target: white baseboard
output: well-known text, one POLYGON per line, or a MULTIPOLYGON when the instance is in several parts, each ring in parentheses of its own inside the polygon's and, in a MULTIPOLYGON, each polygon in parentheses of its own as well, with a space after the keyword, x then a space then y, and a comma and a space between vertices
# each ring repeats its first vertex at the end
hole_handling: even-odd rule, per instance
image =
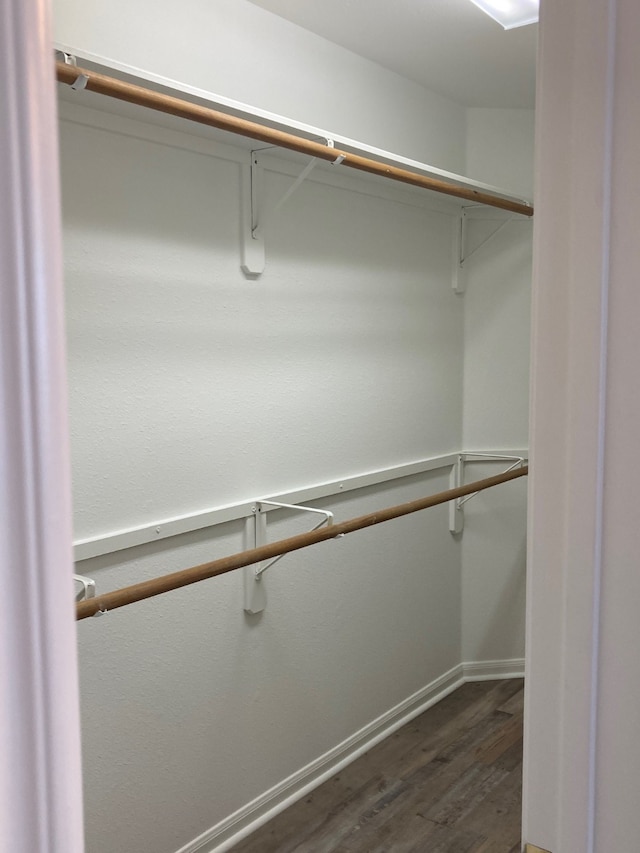
POLYGON ((467 662, 462 664, 464 682, 491 680, 517 678, 524 678, 525 658, 513 658, 515 659, 481 661, 475 662, 467 662))
POLYGON ((466 681, 492 680, 524 677, 524 658, 511 660, 471 662, 456 666, 321 756, 228 817, 180 849, 177 853, 223 853, 273 818, 407 723, 444 698, 466 681))

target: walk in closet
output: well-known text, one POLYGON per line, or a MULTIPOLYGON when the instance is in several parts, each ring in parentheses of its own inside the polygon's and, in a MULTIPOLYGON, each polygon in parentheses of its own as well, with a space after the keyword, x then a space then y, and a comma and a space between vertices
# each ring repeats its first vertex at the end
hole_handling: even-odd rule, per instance
MULTIPOLYGON (((527 464, 533 109, 469 107, 402 77, 248 2, 195 3, 160 11, 151 3, 76 6, 60 0, 55 11, 59 106, 76 573, 94 583, 96 596, 321 527, 372 513, 527 464), (110 96, 99 76, 135 87, 264 127, 264 137, 237 135, 174 108, 168 113, 110 96), (389 177, 388 173, 454 186, 455 196, 389 177), (273 133, 303 139, 300 151, 274 145, 273 133)), ((79 622, 87 852, 198 853, 227 850, 234 840, 373 745, 464 679, 523 676, 526 476, 487 491, 282 555, 256 582, 254 565, 117 609, 96 605, 97 614, 79 622)))
POLYGON ((15 853, 321 853, 360 853, 369 847, 403 853, 518 851, 519 720, 524 709, 522 847, 555 853, 633 851, 639 835, 637 729, 638 497, 632 455, 640 426, 637 360, 637 236, 640 11, 635 0, 542 0, 539 27, 535 144, 535 226, 525 211, 477 204, 476 191, 525 204, 532 199, 533 86, 523 102, 518 60, 536 54, 535 40, 512 34, 479 56, 480 39, 458 26, 478 11, 476 0, 396 0, 189 0, 185 3, 8 0, 0 5, 0 692, 0 848, 15 853), (188 112, 211 109, 270 128, 250 140, 95 92, 99 73, 189 102, 188 112), (507 780, 507 821, 486 785, 485 811, 464 824, 459 795, 469 780, 455 774, 475 743, 471 767, 483 781, 507 780), (434 761, 451 785, 437 807, 408 781, 434 761), (308 141, 294 153, 271 148, 273 130, 298 133, 308 141), (358 784, 374 796, 364 811, 334 794, 341 786, 348 798, 358 784), (424 176, 464 187, 453 197, 424 189, 424 176), (381 809, 400 817, 401 839, 389 823, 363 820, 381 809), (386 168, 420 175, 420 181, 390 182, 386 168), (387 759, 399 742, 408 763, 390 770, 387 759), (467 715, 492 722, 479 741, 467 715), (365 171, 350 168, 356 155, 379 164, 365 171), (63 64, 56 90, 53 46, 63 64), (471 497, 477 477, 494 484, 471 497), (339 819, 328 839, 327 808, 339 819), (522 676, 526 620, 526 686, 522 676))

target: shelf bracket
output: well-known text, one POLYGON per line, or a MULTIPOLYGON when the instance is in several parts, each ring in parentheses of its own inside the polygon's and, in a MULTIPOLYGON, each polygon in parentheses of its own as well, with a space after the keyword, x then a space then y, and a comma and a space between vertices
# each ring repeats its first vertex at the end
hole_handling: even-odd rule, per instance
POLYGON ((452 241, 452 287, 455 294, 463 295, 466 291, 467 283, 467 279, 466 270, 463 265, 463 248, 466 244, 467 218, 465 209, 463 208, 458 218, 453 220, 452 241))
MULTIPOLYGON (((452 467, 450 477, 450 488, 457 488, 464 484, 464 466, 467 461, 493 461, 498 462, 502 461, 511 463, 502 473, 506 473, 526 464, 526 458, 521 456, 502 455, 468 452, 458 456, 452 467)), ((464 505, 480 492, 475 492, 460 498, 456 499, 449 502, 449 530, 454 535, 462 532, 464 527, 464 505)))
POLYGON ((59 60, 70 66, 77 67, 77 57, 73 54, 64 50, 60 49, 54 49, 54 56, 56 60, 59 60))
MULTIPOLYGON (((258 501, 253 509, 254 529, 255 540, 252 547, 259 547, 268 543, 267 526, 267 515, 269 511, 279 509, 287 509, 321 515, 322 519, 310 530, 314 531, 325 525, 332 526, 334 517, 333 512, 300 505, 295 505, 272 501, 258 501)), ((252 615, 262 612, 266 606, 266 594, 264 573, 282 558, 283 554, 268 561, 255 565, 251 565, 244 568, 244 610, 252 615)), ((247 519, 248 526, 251 520, 247 519)))
MULTIPOLYGON (((299 187, 308 176, 318 162, 317 158, 311 158, 309 162, 287 190, 269 212, 259 212, 259 199, 252 194, 252 237, 260 239, 263 234, 267 220, 280 209, 299 187)), ((256 156, 252 160, 252 168, 258 168, 259 164, 256 156)), ((257 188, 257 180, 254 184, 257 188)))
MULTIPOLYGON (((456 499, 448 502, 449 512, 449 530, 454 535, 462 533, 464 525, 464 514, 456 499)), ((457 488, 461 486, 463 481, 463 468, 464 460, 462 455, 458 455, 451 469, 449 488, 457 488)))
MULTIPOLYGON (((510 217, 505 219, 496 226, 492 232, 470 251, 468 249, 467 242, 468 232, 467 228, 461 229, 461 234, 460 257, 459 264, 462 268, 466 262, 480 249, 493 240, 513 219, 510 217)), ((466 220, 466 214, 463 210, 462 217, 464 223, 466 220)))
POLYGON ((242 166, 241 177, 242 244, 241 269, 248 278, 256 278, 264 272, 265 264, 265 248, 263 235, 257 233, 258 215, 258 202, 261 191, 263 174, 256 153, 251 151, 250 164, 242 166))
POLYGON ((467 212, 486 207, 483 205, 471 205, 463 208, 453 224, 453 244, 452 248, 453 260, 452 289, 458 294, 465 294, 467 285, 467 269, 469 260, 482 248, 491 242, 512 222, 528 222, 528 219, 518 215, 508 215, 497 217, 488 217, 480 210, 480 215, 472 216, 467 212), (498 223, 489 234, 470 250, 469 243, 470 222, 493 222, 498 223))
POLYGON ((265 250, 264 235, 265 227, 272 215, 280 209, 308 176, 318 161, 313 157, 275 205, 268 211, 264 211, 261 203, 263 192, 263 171, 257 151, 252 151, 250 167, 243 167, 243 237, 242 270, 247 276, 256 277, 264 273, 265 263, 265 250))
MULTIPOLYGON (((506 473, 526 464, 526 458, 521 456, 502 455, 467 452, 458 456, 452 467, 450 475, 450 488, 457 488, 464 484, 464 467, 466 461, 502 461, 511 463, 502 473, 506 473)), ((464 505, 480 492, 475 492, 449 502, 449 530, 454 535, 462 532, 464 527, 464 505)))
MULTIPOLYGON (((65 64, 73 67, 77 67, 77 59, 75 55, 61 50, 55 50, 54 54, 60 57, 65 64)), ((78 76, 74 82, 70 84, 70 88, 75 91, 80 91, 86 88, 89 78, 86 74, 78 74, 78 76)))
MULTIPOLYGON (((85 576, 74 574, 73 578, 76 585, 75 600, 77 602, 90 599, 95 598, 96 594, 96 584, 94 580, 85 576)), ((100 609, 93 614, 94 618, 99 617, 106 614, 108 611, 100 609)))
MULTIPOLYGON (((258 149, 251 151, 250 163, 248 167, 244 166, 242 176, 242 209, 243 213, 242 254, 241 268, 248 277, 256 278, 264 272, 265 264, 265 254, 264 233, 270 219, 286 202, 307 178, 318 162, 318 158, 312 157, 305 167, 278 201, 269 211, 265 211, 261 203, 263 194, 263 169, 259 156, 260 152, 267 149, 258 149)), ((331 163, 338 166, 344 159, 344 155, 340 155, 331 163)), ((328 148, 334 148, 334 141, 328 136, 325 140, 328 148)))
MULTIPOLYGON (((462 464, 469 459, 480 461, 510 461, 512 464, 500 473, 507 473, 515 469, 524 465, 526 461, 524 457, 503 455, 497 455, 469 452, 462 455, 462 464)), ((475 492, 462 498, 457 499, 456 503, 459 511, 470 500, 477 496, 480 492, 475 492)))
POLYGON ((80 601, 94 598, 96 594, 96 585, 94 580, 85 576, 74 574, 73 578, 76 585, 75 601, 80 601))

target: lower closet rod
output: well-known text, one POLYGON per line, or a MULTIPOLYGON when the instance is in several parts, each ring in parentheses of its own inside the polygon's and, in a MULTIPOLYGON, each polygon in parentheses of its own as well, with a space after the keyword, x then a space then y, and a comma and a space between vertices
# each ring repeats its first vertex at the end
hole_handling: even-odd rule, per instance
POLYGON ((528 474, 528 466, 517 469, 426 497, 391 507, 310 532, 301 534, 199 565, 116 590, 78 603, 76 613, 78 620, 92 616, 100 611, 105 612, 210 578, 327 540, 462 497, 473 492, 481 491, 528 474))

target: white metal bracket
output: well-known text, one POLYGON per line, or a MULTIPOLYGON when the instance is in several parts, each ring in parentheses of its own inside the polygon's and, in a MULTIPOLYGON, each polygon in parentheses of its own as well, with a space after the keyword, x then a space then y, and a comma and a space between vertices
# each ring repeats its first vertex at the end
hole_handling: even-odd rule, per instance
POLYGON ((77 67, 77 59, 75 55, 70 53, 63 50, 54 50, 54 54, 57 58, 59 57, 65 64, 77 67))
MULTIPOLYGON (((497 455, 470 452, 463 455, 463 463, 469 458, 473 459, 491 461, 508 461, 513 462, 502 473, 507 473, 524 465, 526 461, 524 457, 517 456, 497 455)), ((459 510, 470 500, 476 496, 480 492, 474 492, 456 500, 456 502, 459 510)))
MULTIPOLYGON (((55 50, 54 53, 59 56, 65 64, 73 67, 77 67, 77 60, 76 56, 67 52, 60 50, 55 50)), ((78 91, 85 89, 90 77, 84 74, 78 74, 78 76, 74 82, 70 86, 71 90, 78 91)))
MULTIPOLYGON (((285 555, 280 555, 268 561, 255 565, 244 567, 244 610, 249 613, 254 614, 264 611, 266 604, 266 594, 264 573, 285 555)), ((272 501, 258 501, 254 509, 255 539, 254 547, 259 547, 267 543, 267 515, 269 511, 279 509, 287 509, 317 514, 323 516, 320 522, 310 529, 314 531, 325 525, 329 526, 333 525, 333 512, 299 505, 295 505, 272 501)))
POLYGON ((74 574, 73 578, 76 585, 75 601, 79 601, 94 598, 96 593, 96 585, 94 580, 85 576, 74 574))
POLYGON ((467 280, 466 271, 461 260, 464 246, 466 242, 466 235, 467 221, 465 208, 463 208, 458 218, 453 220, 452 241, 452 286, 454 293, 462 295, 466 292, 467 280))
POLYGON ((258 218, 258 202, 261 195, 261 190, 263 175, 256 152, 251 152, 251 159, 249 165, 242 166, 241 183, 242 237, 242 251, 241 268, 247 277, 256 278, 264 272, 265 264, 265 247, 263 235, 257 232, 258 218))
MULTIPOLYGON (((95 598, 96 594, 96 584, 94 580, 85 576, 74 574, 73 578, 76 585, 76 589, 75 598, 76 602, 95 598)), ((93 614, 94 617, 98 617, 106 614, 107 611, 100 609, 93 614)))
POLYGON ((262 274, 266 264, 264 235, 267 222, 286 202, 308 176, 317 163, 317 159, 313 157, 270 211, 265 211, 262 204, 263 190, 263 171, 258 151, 251 151, 250 167, 243 167, 243 202, 243 237, 242 270, 247 276, 256 277, 262 274))
MULTIPOLYGON (((269 212, 264 211, 260 211, 257 193, 252 193, 252 237, 260 239, 264 232, 265 225, 269 218, 278 211, 298 188, 308 176, 318 162, 316 158, 311 158, 309 162, 287 190, 269 212)), ((252 169, 257 169, 260 165, 256 154, 252 159, 252 169)), ((252 185, 257 189, 259 183, 255 180, 252 185)))
MULTIPOLYGON (((515 220, 512 218, 506 218, 499 223, 485 238, 471 249, 468 248, 468 226, 461 229, 461 242, 459 263, 461 267, 479 250, 494 239, 506 226, 510 222, 515 220)), ((464 210, 462 216, 463 223, 467 223, 468 219, 464 210)))
MULTIPOLYGON (((449 507, 449 529, 452 534, 458 534, 462 532, 464 524, 464 514, 457 500, 451 500, 448 505, 449 507)), ((459 454, 451 469, 449 486, 451 489, 461 487, 463 480, 463 466, 464 460, 462 455, 459 454)))
POLYGON ((474 216, 469 214, 469 210, 474 211, 480 206, 473 205, 468 207, 463 207, 458 218, 454 220, 453 231, 453 265, 452 286, 455 293, 464 295, 467 285, 467 269, 468 261, 480 250, 496 238, 506 227, 510 222, 529 222, 527 217, 516 215, 506 215, 499 217, 483 215, 481 212, 474 216), (490 232, 471 248, 469 248, 469 239, 470 223, 475 221, 480 222, 493 222, 498 223, 490 232))
MULTIPOLYGON (((526 461, 525 457, 520 456, 502 455, 469 452, 459 455, 452 468, 450 478, 450 488, 457 488, 464 483, 464 464, 468 461, 499 461, 512 462, 502 473, 509 472, 524 465, 526 461)), ((449 529, 452 534, 458 534, 462 532, 464 525, 464 505, 480 492, 475 492, 449 502, 449 529)))
MULTIPOLYGON (((318 162, 317 158, 312 157, 305 167, 278 201, 269 211, 264 210, 262 205, 263 189, 263 170, 259 155, 261 151, 268 150, 273 146, 251 151, 250 163, 248 167, 243 167, 242 178, 242 258, 241 267, 246 276, 256 278, 264 272, 265 264, 265 254, 264 233, 270 219, 286 202, 300 186, 309 175, 318 162)), ((343 153, 333 161, 333 165, 338 165, 346 158, 343 153)), ((334 143, 332 139, 326 138, 327 148, 334 148, 334 143)))

